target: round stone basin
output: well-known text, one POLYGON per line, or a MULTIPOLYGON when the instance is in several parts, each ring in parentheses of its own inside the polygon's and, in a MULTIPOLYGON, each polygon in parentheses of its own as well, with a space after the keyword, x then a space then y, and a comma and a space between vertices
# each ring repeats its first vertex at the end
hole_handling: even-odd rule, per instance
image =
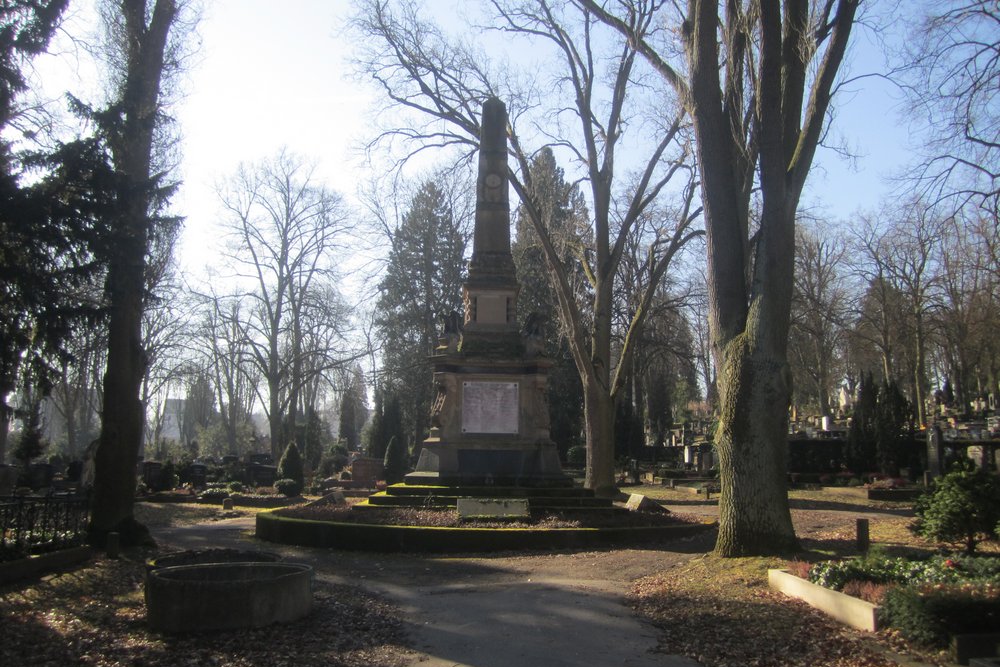
POLYGON ((217 563, 234 563, 277 562, 281 560, 282 556, 276 553, 263 551, 225 548, 207 548, 181 551, 168 553, 147 561, 146 566, 147 572, 165 567, 217 563))
POLYGON ((148 572, 145 589, 148 622, 152 630, 173 633, 260 627, 274 623, 287 623, 306 616, 312 607, 312 567, 298 563, 243 562, 239 563, 217 563, 163 567, 148 572))

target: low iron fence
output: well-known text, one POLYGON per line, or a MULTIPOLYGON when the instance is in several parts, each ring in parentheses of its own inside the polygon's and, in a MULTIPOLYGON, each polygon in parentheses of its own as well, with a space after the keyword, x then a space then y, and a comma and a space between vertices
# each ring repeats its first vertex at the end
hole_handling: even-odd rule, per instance
POLYGON ((30 555, 78 546, 85 542, 89 516, 89 499, 84 496, 58 496, 36 497, 26 496, 0 498, 0 562, 22 558, 30 555))

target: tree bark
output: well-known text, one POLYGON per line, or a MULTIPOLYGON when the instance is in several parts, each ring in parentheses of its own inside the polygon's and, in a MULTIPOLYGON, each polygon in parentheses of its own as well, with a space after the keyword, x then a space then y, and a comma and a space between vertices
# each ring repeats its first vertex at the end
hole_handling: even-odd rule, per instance
POLYGON ((125 31, 124 56, 126 70, 119 101, 121 117, 115 126, 107 129, 116 169, 123 175, 123 183, 118 194, 119 212, 114 224, 118 237, 110 258, 106 286, 109 303, 108 355, 104 383, 102 428, 95 458, 95 477, 89 533, 92 543, 103 544, 109 532, 119 532, 122 545, 151 543, 148 530, 133 518, 137 459, 143 437, 144 416, 140 393, 147 361, 142 345, 141 326, 144 304, 146 257, 151 221, 152 189, 155 183, 151 173, 153 137, 157 121, 158 104, 167 38, 177 12, 176 0, 157 0, 147 27, 145 0, 121 0, 125 31))

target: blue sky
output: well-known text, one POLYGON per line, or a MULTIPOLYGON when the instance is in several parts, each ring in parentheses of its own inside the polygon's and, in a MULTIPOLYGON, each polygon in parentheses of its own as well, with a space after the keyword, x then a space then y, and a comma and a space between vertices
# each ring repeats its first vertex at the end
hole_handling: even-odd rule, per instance
MULTIPOLYGON (((273 155, 283 147, 317 162, 319 176, 350 199, 368 176, 357 150, 360 141, 371 133, 372 91, 353 82, 348 61, 354 44, 337 30, 355 3, 339 0, 207 0, 199 29, 200 47, 183 79, 183 95, 174 110, 183 137, 182 189, 175 202, 176 210, 187 219, 180 255, 183 266, 196 271, 211 259, 218 234, 215 224, 218 214, 215 186, 242 162, 253 162, 273 155)), ((849 162, 832 151, 820 149, 802 201, 804 206, 817 206, 826 217, 847 221, 858 209, 874 209, 890 189, 884 178, 905 165, 907 135, 891 85, 874 77, 852 83, 841 98, 831 137, 843 141, 858 158, 849 162)), ((875 70, 881 66, 881 56, 866 34, 858 32, 852 57, 854 75, 875 70)), ((452 0, 428 0, 431 8, 449 10, 455 6, 452 0)))

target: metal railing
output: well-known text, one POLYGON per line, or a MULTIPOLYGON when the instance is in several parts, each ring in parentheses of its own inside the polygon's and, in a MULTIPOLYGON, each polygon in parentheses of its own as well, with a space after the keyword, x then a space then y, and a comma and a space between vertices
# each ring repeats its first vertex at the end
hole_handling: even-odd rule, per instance
POLYGON ((26 496, 0 498, 0 562, 14 560, 35 554, 53 551, 80 545, 85 543, 89 518, 89 498, 82 496, 55 496, 39 497, 26 496))

